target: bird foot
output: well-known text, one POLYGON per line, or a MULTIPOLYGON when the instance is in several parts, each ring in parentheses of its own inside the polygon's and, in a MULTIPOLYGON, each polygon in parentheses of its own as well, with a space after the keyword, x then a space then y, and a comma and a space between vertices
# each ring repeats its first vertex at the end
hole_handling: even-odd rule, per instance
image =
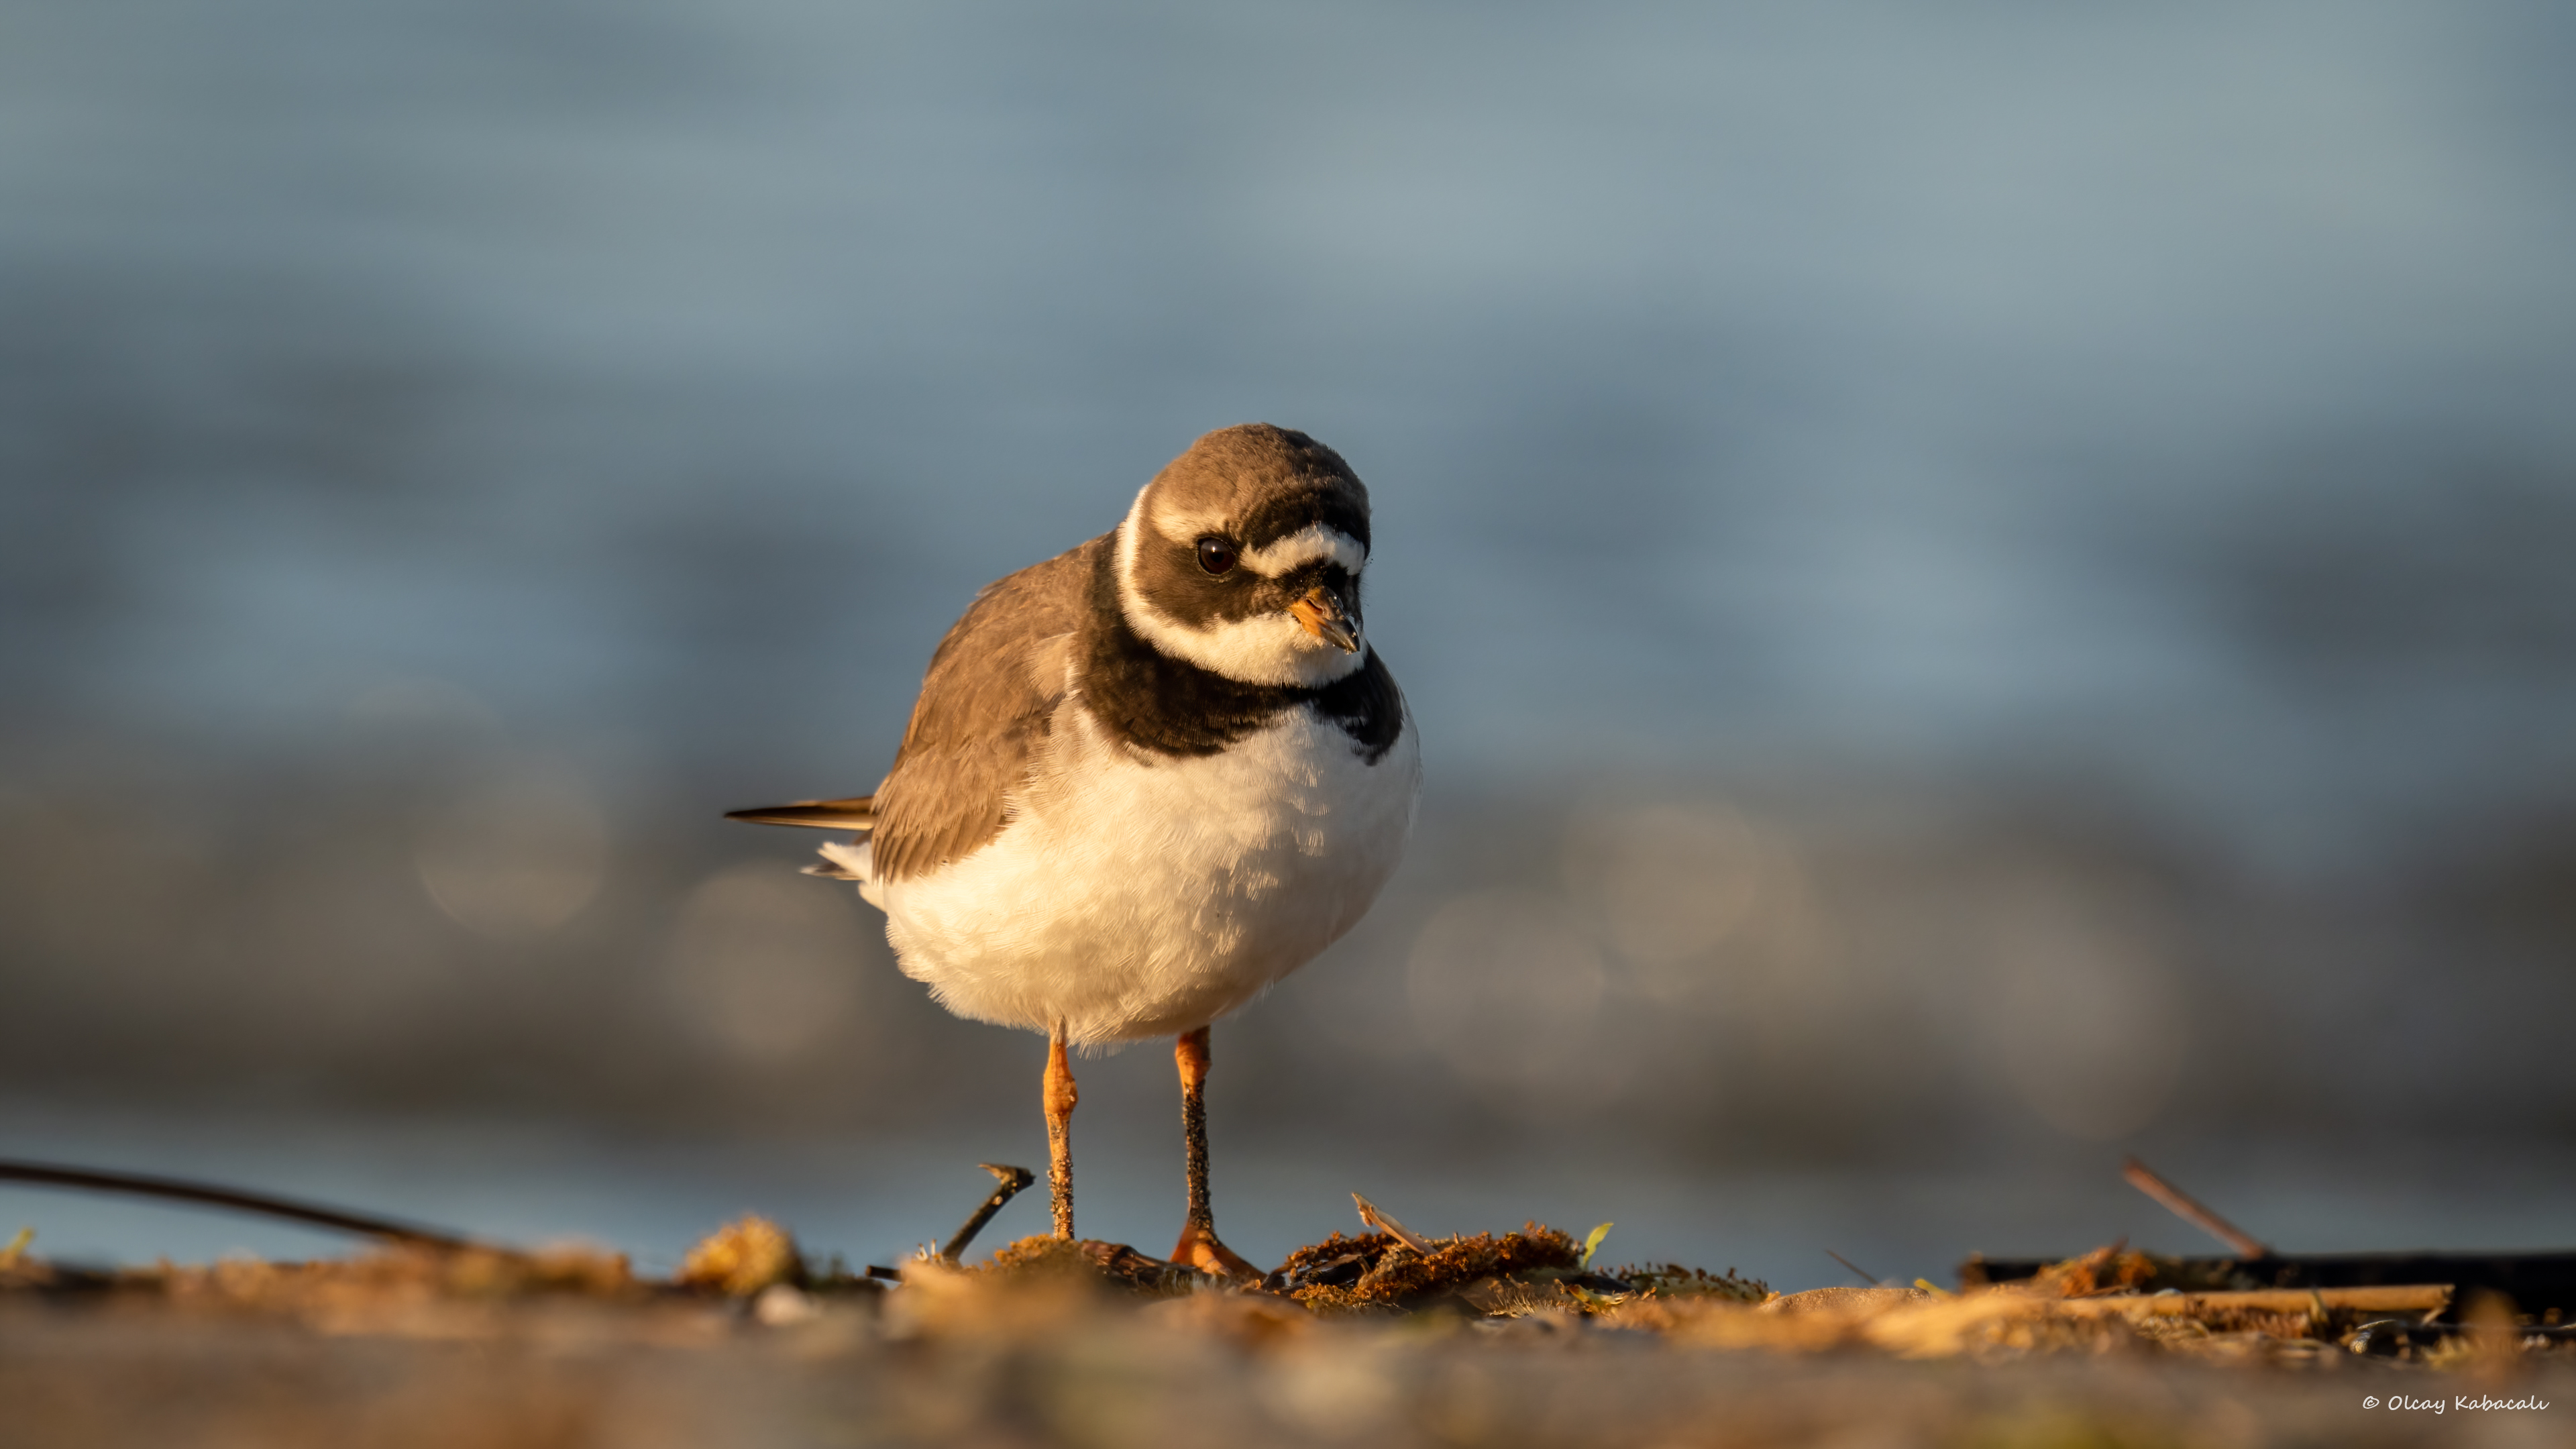
POLYGON ((1192 1224, 1184 1229, 1170 1259, 1173 1263, 1241 1283, 1258 1281, 1264 1276, 1262 1271, 1224 1245, 1210 1225, 1192 1224))

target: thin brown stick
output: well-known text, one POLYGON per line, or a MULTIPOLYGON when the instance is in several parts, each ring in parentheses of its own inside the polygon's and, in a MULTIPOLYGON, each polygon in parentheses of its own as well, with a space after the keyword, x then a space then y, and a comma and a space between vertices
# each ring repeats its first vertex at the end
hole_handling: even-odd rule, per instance
POLYGON ((2165 1317, 2201 1317, 2228 1312, 2300 1313, 2312 1308, 2386 1313, 2438 1311, 2448 1305, 2453 1294, 2450 1285, 2434 1284, 2311 1289, 2281 1289, 2192 1293, 2110 1295, 2047 1302, 2049 1313, 2078 1316, 2165 1317))
POLYGON ((512 1251, 427 1227, 219 1185, 156 1176, 17 1161, 0 1161, 0 1181, 159 1198, 292 1221, 408 1245, 448 1251, 512 1251))
POLYGON ((1862 1279, 1864 1283, 1873 1287, 1879 1285, 1884 1280, 1862 1268, 1848 1259, 1828 1248, 1823 1250, 1825 1254, 1843 1267, 1862 1279))
POLYGON ((2124 1176, 2130 1184, 2185 1220, 2221 1241, 2241 1258, 2262 1258, 2272 1256, 2270 1248, 2233 1225, 2155 1173, 2135 1156, 2128 1156, 2124 1164, 2124 1176))

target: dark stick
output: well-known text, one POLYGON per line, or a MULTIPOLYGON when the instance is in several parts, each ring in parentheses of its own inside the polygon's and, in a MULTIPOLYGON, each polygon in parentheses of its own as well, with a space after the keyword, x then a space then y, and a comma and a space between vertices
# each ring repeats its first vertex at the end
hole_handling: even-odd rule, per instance
POLYGON ((1826 1254, 1843 1267, 1863 1279, 1864 1282, 1875 1288, 1882 1280, 1830 1249, 1823 1249, 1826 1254))
POLYGON ((450 1251, 472 1250, 507 1251, 434 1229, 236 1189, 169 1178, 25 1162, 0 1160, 0 1181, 161 1198, 296 1221, 310 1225, 379 1238, 401 1244, 450 1251))
POLYGON ((2221 1241, 2242 1258, 2257 1259, 2271 1257, 2271 1251, 2267 1246, 2245 1233, 2156 1174, 2134 1155, 2125 1158, 2124 1175, 2129 1183, 2179 1216, 2221 1241))
POLYGON ((1034 1183, 1035 1175, 1026 1168, 983 1162, 980 1166, 998 1180, 998 1187, 969 1217, 941 1251, 940 1256, 943 1261, 953 1264, 1000 1209, 1020 1191, 1034 1183))

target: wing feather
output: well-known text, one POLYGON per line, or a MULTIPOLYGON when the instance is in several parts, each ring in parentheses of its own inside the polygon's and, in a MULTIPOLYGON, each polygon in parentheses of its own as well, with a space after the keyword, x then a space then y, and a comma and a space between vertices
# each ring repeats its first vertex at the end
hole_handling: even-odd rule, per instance
POLYGON ((725 818, 763 824, 829 829, 872 830, 877 822, 874 795, 831 800, 807 801, 727 812, 725 818))
POLYGON ((1091 574, 1109 539, 1103 537, 999 580, 984 589, 936 650, 892 771, 873 799, 872 875, 879 883, 925 873, 974 853, 1000 834, 1012 801, 1026 785, 1033 757, 1066 693, 1071 642, 1081 627, 1091 574))

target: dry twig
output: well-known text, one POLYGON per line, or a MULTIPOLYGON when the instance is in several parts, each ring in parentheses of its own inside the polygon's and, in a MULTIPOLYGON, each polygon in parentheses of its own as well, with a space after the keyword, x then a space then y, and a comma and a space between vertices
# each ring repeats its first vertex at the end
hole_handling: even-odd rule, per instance
POLYGON ((2135 1156, 2128 1156, 2124 1165, 2124 1176, 2129 1183, 2179 1216, 2220 1240, 2241 1257, 2255 1259, 2273 1256, 2265 1244, 2245 1233, 2155 1173, 2135 1156))
POLYGON ((403 1245, 448 1251, 515 1252, 443 1231, 299 1201, 210 1184, 163 1177, 17 1161, 0 1161, 0 1181, 153 1197, 284 1219, 372 1237, 403 1245))
POLYGON ((1408 1248, 1425 1257, 1430 1257, 1436 1250, 1424 1240, 1413 1234, 1373 1205, 1368 1199, 1355 1192, 1352 1196, 1360 1217, 1366 1226, 1386 1233, 1408 1248))

